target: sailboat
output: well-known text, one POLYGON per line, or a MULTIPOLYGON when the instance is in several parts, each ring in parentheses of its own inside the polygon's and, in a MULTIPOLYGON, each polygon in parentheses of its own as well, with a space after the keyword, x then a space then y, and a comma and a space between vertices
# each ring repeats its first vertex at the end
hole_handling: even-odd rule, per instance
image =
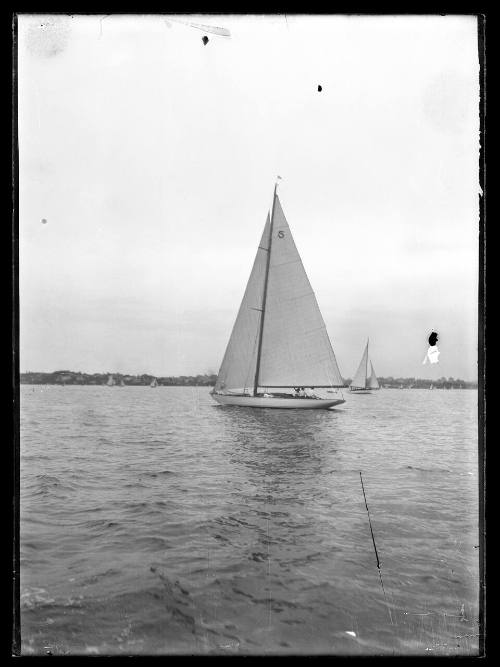
POLYGON ((152 388, 156 388, 158 385, 157 379, 155 378, 154 377, 151 383, 150 382, 150 387, 152 388))
POLYGON ((431 389, 434 389, 434 386, 432 382, 429 388, 429 389, 433 390, 431 389))
POLYGON ((370 365, 371 373, 368 377, 368 353, 369 339, 367 342, 360 364, 352 381, 349 387, 350 391, 358 393, 369 393, 373 390, 376 390, 380 388, 371 360, 370 361, 370 365))
POLYGON ((214 387, 211 393, 213 399, 222 405, 265 408, 306 409, 326 409, 346 402, 338 390, 344 385, 320 310, 305 271, 279 200, 275 183, 271 212, 267 218, 247 285, 214 387))
POLYGON ((114 386, 115 384, 115 383, 114 379, 112 375, 109 375, 108 378, 107 382, 107 386, 114 386))
POLYGON ((120 387, 124 387, 125 385, 124 381, 122 378, 120 382, 120 387))

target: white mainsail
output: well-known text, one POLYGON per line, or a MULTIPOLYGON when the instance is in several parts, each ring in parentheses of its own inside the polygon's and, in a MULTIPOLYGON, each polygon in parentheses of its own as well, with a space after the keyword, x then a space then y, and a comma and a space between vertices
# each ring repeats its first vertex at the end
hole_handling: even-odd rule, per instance
POLYGON ((343 382, 318 304, 304 269, 278 198, 275 193, 273 203, 272 220, 268 217, 243 299, 236 319, 215 386, 215 391, 237 392, 246 391, 253 396, 255 389, 271 387, 293 388, 297 386, 318 387, 343 387, 343 382))
POLYGON ((374 370, 372 362, 370 360, 371 374, 369 378, 368 377, 367 388, 374 389, 379 389, 380 387, 379 383, 374 370))
POLYGON ((114 386, 115 382, 114 383, 114 379, 112 375, 110 375, 108 376, 107 385, 110 386, 114 386))
POLYGON ((352 381, 350 386, 357 388, 366 388, 367 374, 368 352, 368 341, 367 343, 361 361, 354 377, 352 381))

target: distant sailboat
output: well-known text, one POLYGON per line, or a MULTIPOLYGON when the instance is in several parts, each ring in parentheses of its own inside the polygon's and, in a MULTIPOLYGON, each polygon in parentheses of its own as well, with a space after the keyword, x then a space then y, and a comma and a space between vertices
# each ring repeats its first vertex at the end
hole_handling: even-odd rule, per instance
POLYGON ((115 383, 114 379, 112 375, 109 375, 108 378, 107 382, 107 386, 114 386, 115 384, 115 383))
POLYGON ((306 274, 276 192, 277 183, 274 189, 271 213, 267 219, 249 279, 211 396, 221 405, 268 408, 325 409, 345 402, 341 392, 335 391, 344 385, 318 304, 306 274), (326 389, 337 397, 321 397, 312 393, 317 389, 326 389))
POLYGON ((433 388, 434 390, 434 385, 431 383, 430 387, 428 388, 432 390, 433 388))
POLYGON ((371 360, 370 365, 371 373, 368 377, 368 352, 369 340, 368 340, 359 366, 349 388, 351 392, 362 393, 369 393, 373 390, 379 389, 380 387, 371 360))
POLYGON ((157 379, 155 378, 154 377, 151 383, 150 382, 150 387, 152 388, 156 388, 158 385, 157 379))
POLYGON ((120 384, 121 387, 124 387, 125 385, 124 381, 122 380, 124 379, 121 379, 120 384))

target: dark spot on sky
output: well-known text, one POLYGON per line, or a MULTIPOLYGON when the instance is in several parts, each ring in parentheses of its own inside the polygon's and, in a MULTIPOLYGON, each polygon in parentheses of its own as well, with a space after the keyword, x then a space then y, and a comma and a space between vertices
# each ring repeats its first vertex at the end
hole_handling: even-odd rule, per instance
POLYGON ((44 217, 41 221, 42 224, 47 224, 47 221, 44 217))
POLYGON ((432 332, 429 337, 428 340, 430 346, 435 346, 437 342, 438 338, 438 333, 436 332, 432 332))
POLYGON ((206 45, 209 41, 209 40, 207 36, 203 36, 202 39, 204 45, 206 45))
POLYGON ((321 92, 322 90, 322 86, 320 85, 318 85, 318 92, 321 92))

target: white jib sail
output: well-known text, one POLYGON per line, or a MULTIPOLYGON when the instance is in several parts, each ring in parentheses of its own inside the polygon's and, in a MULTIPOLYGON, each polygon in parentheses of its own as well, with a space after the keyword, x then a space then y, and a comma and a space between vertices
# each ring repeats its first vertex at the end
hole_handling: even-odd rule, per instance
POLYGON ((270 258, 258 383, 258 387, 296 387, 343 386, 343 382, 320 310, 277 196, 275 200, 270 258))
POLYGON ((224 356, 215 385, 215 391, 228 391, 239 392, 247 390, 252 394, 255 375, 260 322, 267 257, 267 251, 269 239, 270 220, 268 215, 264 230, 249 279, 224 356))
POLYGON ((371 374, 368 380, 367 386, 371 389, 378 389, 380 386, 374 370, 372 362, 370 361, 371 374))
POLYGON ((361 361, 354 377, 350 385, 355 388, 366 388, 367 373, 368 351, 368 341, 367 343, 361 361))

